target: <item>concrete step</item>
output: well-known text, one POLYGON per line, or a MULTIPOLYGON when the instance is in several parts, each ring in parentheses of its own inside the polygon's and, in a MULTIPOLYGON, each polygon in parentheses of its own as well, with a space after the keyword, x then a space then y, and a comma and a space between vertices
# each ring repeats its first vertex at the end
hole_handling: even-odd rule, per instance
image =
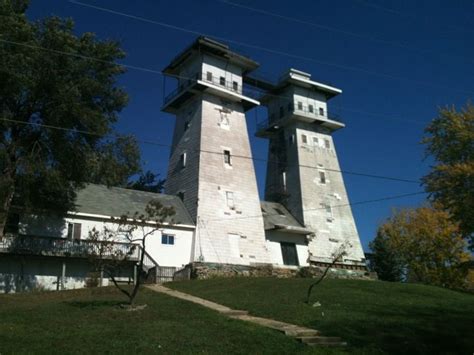
POLYGON ((342 341, 342 339, 338 337, 334 337, 314 336, 304 336, 302 337, 297 337, 297 339, 306 344, 312 346, 346 346, 347 344, 346 342, 342 341))
POLYGON ((316 330, 295 327, 293 328, 286 328, 283 330, 285 334, 285 335, 295 337, 307 337, 316 336, 320 335, 320 332, 316 330))
POLYGON ((240 316, 244 316, 248 315, 248 311, 240 310, 225 310, 227 311, 223 311, 219 313, 232 317, 240 316))

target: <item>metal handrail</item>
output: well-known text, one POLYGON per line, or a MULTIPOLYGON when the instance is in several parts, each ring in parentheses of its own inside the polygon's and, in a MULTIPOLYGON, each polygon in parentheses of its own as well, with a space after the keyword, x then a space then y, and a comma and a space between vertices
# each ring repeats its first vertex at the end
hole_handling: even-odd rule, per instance
MULTIPOLYGON (((165 105, 173 99, 173 98, 193 85, 197 83, 198 80, 214 85, 217 87, 224 88, 228 90, 243 95, 243 85, 240 83, 231 79, 230 81, 227 77, 227 72, 224 77, 216 76, 214 72, 210 78, 208 78, 207 73, 199 72, 194 75, 191 75, 190 79, 180 81, 177 88, 173 90, 165 96, 164 101, 165 105), (234 82, 238 84, 236 86, 234 82), (223 79, 221 82, 221 77, 223 79)), ((248 93, 245 94, 248 96, 257 96, 255 95, 251 95, 248 93)))
MULTIPOLYGON (((314 118, 319 120, 326 121, 330 120, 337 122, 344 123, 340 117, 336 115, 329 115, 327 112, 325 115, 321 115, 314 110, 311 113, 306 106, 303 106, 302 109, 298 109, 297 105, 287 112, 290 114, 294 114, 295 113, 302 112, 310 116, 314 116, 314 118)), ((285 115, 279 118, 271 119, 267 119, 257 123, 257 129, 260 130, 266 129, 272 125, 275 125, 282 121, 286 119, 287 114, 285 112, 285 115)))

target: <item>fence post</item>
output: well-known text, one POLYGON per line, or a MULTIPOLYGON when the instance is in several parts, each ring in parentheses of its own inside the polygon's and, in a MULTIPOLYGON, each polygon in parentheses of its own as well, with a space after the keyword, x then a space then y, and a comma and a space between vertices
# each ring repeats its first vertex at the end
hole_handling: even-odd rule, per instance
POLYGON ((61 282, 61 290, 63 290, 65 289, 65 285, 66 269, 66 263, 65 259, 62 263, 62 267, 61 282))

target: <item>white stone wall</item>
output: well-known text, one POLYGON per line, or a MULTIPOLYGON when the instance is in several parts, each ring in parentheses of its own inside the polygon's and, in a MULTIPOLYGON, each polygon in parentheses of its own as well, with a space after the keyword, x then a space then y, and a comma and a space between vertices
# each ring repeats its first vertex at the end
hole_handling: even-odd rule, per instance
POLYGON ((308 266, 308 246, 306 242, 306 236, 287 233, 275 231, 266 231, 266 241, 267 247, 270 253, 271 263, 276 266, 284 266, 281 248, 281 242, 295 243, 298 256, 299 266, 308 266))

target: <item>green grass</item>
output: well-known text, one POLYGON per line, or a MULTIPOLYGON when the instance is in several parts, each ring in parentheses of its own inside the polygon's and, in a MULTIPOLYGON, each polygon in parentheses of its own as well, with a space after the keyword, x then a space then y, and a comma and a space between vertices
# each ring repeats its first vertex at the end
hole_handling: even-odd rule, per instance
POLYGON ((167 286, 238 309, 248 310, 251 314, 275 319, 306 326, 323 331, 324 335, 341 337, 350 343, 348 351, 362 353, 383 352, 400 354, 425 353, 449 353, 472 354, 474 350, 474 296, 440 288, 421 285, 367 281, 326 279, 314 289, 312 303, 319 300, 321 307, 313 307, 304 303, 306 290, 312 279, 266 279, 236 278, 199 281, 169 283, 167 286))
POLYGON ((113 288, 100 288, 70 291, 9 295, 0 295, 0 351, 2 355, 14 353, 45 354, 94 353, 153 353, 176 354, 188 353, 235 354, 322 353, 322 350, 312 349, 275 331, 225 317, 205 308, 145 289, 139 294, 137 303, 149 305, 146 309, 141 311, 129 312, 119 308, 118 304, 125 299, 113 288))

